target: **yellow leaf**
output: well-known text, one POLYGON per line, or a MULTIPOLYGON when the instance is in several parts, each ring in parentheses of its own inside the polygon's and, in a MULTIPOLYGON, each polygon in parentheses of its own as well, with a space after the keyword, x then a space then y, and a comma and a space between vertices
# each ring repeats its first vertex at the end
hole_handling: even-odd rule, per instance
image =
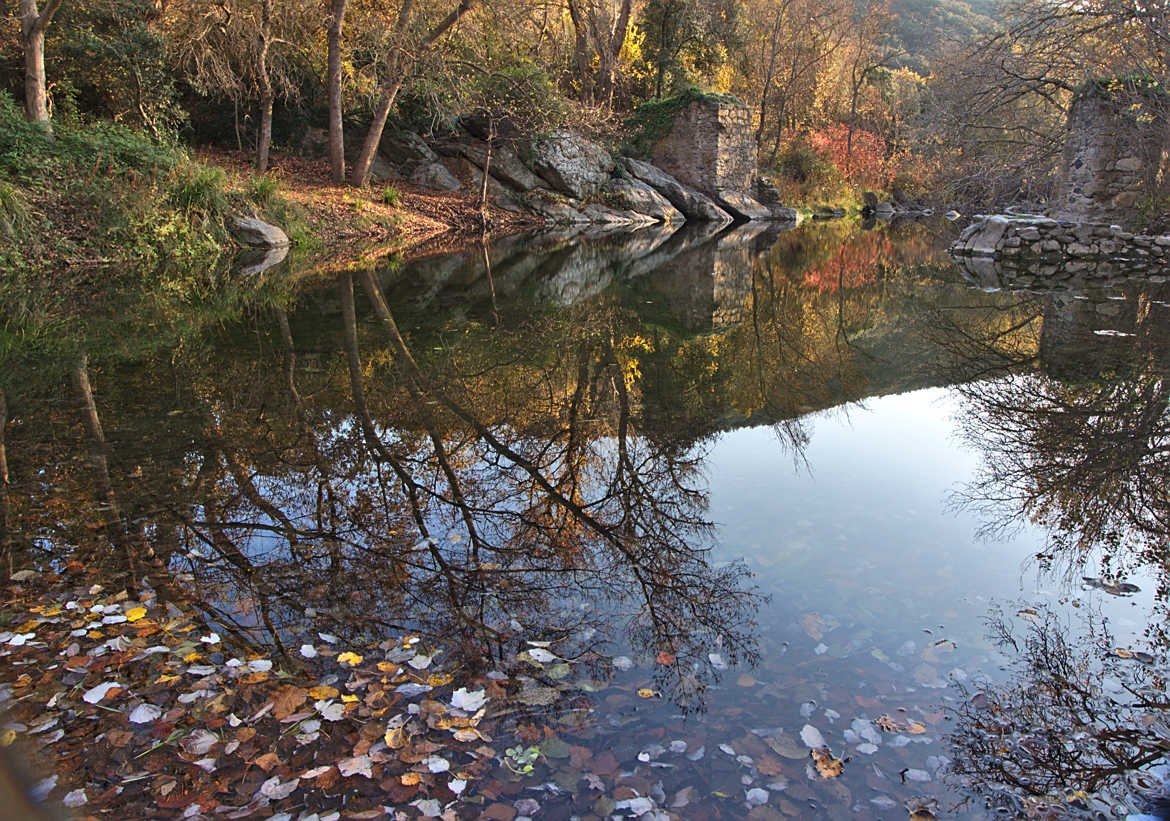
POLYGON ((816 769, 821 776, 826 779, 834 778, 842 774, 843 768, 843 762, 835 758, 827 750, 817 749, 813 749, 811 753, 816 769))
POLYGON ((453 680, 452 675, 433 673, 428 677, 427 682, 431 687, 442 687, 449 683, 453 680))
POLYGON ((383 661, 377 663, 377 668, 380 672, 393 675, 398 672, 400 668, 400 666, 391 662, 383 661))
POLYGON ((25 633, 34 631, 36 627, 41 623, 35 620, 29 620, 17 627, 14 632, 19 633, 25 633))
POLYGON ((8 747, 16 740, 16 732, 11 729, 7 729, 0 733, 0 747, 8 747))
POLYGON ((416 772, 407 772, 402 774, 401 779, 401 783, 405 786, 413 786, 418 784, 421 782, 422 778, 421 774, 416 772))
POLYGON ((385 733, 384 740, 388 747, 392 749, 401 749, 406 745, 408 738, 404 727, 397 727, 399 728, 390 729, 385 733))
POLYGON ((640 688, 637 692, 637 694, 640 698, 647 699, 654 697, 656 693, 653 689, 647 688, 640 688))
POLYGON ((341 701, 344 703, 350 703, 358 701, 358 696, 354 695, 341 695, 341 701))
POLYGON ((158 684, 167 684, 179 680, 181 676, 175 675, 170 675, 164 674, 157 679, 155 683, 158 684))
POLYGON ((202 654, 198 652, 192 652, 183 657, 183 662, 192 662, 202 658, 202 654))
POLYGON ((350 651, 346 651, 337 656, 337 660, 339 663, 348 664, 351 666, 358 666, 363 660, 363 656, 362 656, 350 651))
POLYGON ((911 734, 922 734, 926 732, 926 726, 922 722, 914 721, 910 721, 906 731, 911 734))
POLYGON ((331 686, 324 685, 311 688, 308 692, 310 696, 315 700, 325 700, 337 697, 339 693, 337 689, 331 686))
POLYGON ((146 609, 142 607, 137 607, 129 609, 125 614, 128 622, 135 622, 143 618, 146 614, 146 609))

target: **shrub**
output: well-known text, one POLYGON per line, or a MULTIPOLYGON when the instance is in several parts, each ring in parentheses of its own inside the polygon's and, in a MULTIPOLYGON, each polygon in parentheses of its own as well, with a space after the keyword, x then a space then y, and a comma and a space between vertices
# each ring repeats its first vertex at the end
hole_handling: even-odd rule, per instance
POLYGON ((249 181, 245 193, 246 198, 259 207, 265 207, 273 203, 279 194, 281 187, 281 181, 272 175, 267 174, 256 177, 252 177, 249 181))
POLYGON ((398 207, 400 203, 400 193, 393 185, 386 185, 381 192, 381 200, 383 204, 392 207, 398 207))
POLYGON ((178 169, 167 194, 167 200, 176 207, 190 214, 199 214, 203 216, 217 215, 227 211, 229 204, 226 193, 227 177, 222 169, 188 163, 178 169))

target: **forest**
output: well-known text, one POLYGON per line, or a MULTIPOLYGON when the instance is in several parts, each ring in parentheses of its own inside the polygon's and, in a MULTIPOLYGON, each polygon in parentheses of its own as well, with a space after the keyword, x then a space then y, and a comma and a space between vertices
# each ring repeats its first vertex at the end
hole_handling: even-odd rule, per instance
MULTIPOLYGON (((531 133, 570 125, 617 145, 664 99, 693 88, 736 95, 753 109, 761 165, 794 201, 825 200, 864 188, 964 202, 1043 198, 1051 186, 1068 101, 1081 83, 1097 77, 1144 77, 1160 83, 1168 72, 1166 4, 1059 0, 463 0, 333 0, 305 3, 268 0, 20 0, 17 18, 10 18, 0 59, 0 82, 33 122, 73 129, 78 122, 112 121, 161 142, 247 151, 259 173, 271 167, 273 152, 303 152, 312 131, 326 130, 332 178, 367 185, 373 158, 386 128, 435 134, 488 115, 531 133)), ((15 161, 6 155, 3 173, 14 177, 15 161)))

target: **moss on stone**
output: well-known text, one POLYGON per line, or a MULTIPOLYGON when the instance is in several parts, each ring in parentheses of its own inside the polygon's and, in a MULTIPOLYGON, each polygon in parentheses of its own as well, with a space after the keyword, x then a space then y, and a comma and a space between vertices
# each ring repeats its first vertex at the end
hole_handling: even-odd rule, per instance
POLYGON ((626 122, 627 140, 622 153, 641 159, 647 158, 656 143, 668 134, 678 113, 695 101, 716 105, 728 105, 745 106, 744 102, 734 95, 704 91, 691 87, 674 96, 643 103, 626 122))

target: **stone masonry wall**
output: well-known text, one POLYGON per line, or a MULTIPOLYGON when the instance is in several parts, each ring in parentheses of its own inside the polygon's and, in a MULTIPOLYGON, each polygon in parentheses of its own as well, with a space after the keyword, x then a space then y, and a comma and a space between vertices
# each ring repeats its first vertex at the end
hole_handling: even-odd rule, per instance
POLYGON ((1053 216, 1059 219, 1128 223, 1135 215, 1135 206, 1146 196, 1159 193, 1162 186, 1167 141, 1166 96, 1160 91, 1128 86, 1124 84, 1102 85, 1098 83, 1090 86, 1075 99, 1069 111, 1061 184, 1053 216))
POLYGON ((1058 263, 1062 271, 1090 270, 1105 263, 1112 269, 1121 267, 1132 273, 1150 273, 1170 270, 1170 235, 1136 235, 1115 224, 1077 222, 1040 217, 1023 218, 1000 216, 980 217, 963 231, 950 251, 953 256, 964 258, 985 258, 1007 263, 1014 263, 1040 270, 1044 263, 1058 263))
POLYGON ((751 192, 756 174, 756 148, 750 110, 744 106, 711 99, 693 100, 676 115, 672 130, 653 148, 652 157, 655 164, 680 181, 712 197, 718 197, 723 191, 751 192))

